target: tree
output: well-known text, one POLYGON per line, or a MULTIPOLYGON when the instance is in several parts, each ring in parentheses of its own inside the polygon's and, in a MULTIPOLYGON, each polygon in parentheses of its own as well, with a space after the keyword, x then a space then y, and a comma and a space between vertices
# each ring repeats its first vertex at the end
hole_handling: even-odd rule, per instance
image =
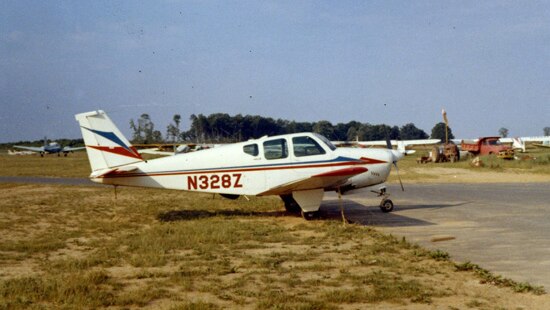
POLYGON ((550 127, 546 127, 543 129, 544 135, 545 136, 550 136, 550 127))
POLYGON ((167 141, 176 142, 179 140, 180 132, 179 125, 181 121, 181 117, 178 113, 173 116, 173 124, 169 124, 167 128, 166 139, 167 141))
POLYGON ((405 125, 400 128, 400 138, 404 140, 425 139, 429 137, 427 133, 420 129, 416 127, 413 123, 410 123, 405 125))
POLYGON ((323 120, 322 121, 316 122, 314 126, 313 127, 313 132, 320 134, 328 138, 328 139, 332 139, 333 138, 334 128, 332 124, 329 121, 323 120))
POLYGON ((501 127, 503 128, 500 128, 498 132, 499 132, 500 137, 505 138, 508 136, 509 130, 507 128, 501 127))
MULTIPOLYGON (((443 142, 445 139, 445 130, 446 126, 444 122, 439 122, 432 128, 431 137, 433 139, 441 139, 443 142)), ((454 136, 450 127, 448 127, 448 139, 454 139, 454 136)))
POLYGON ((149 115, 144 112, 137 121, 137 125, 132 118, 130 124, 131 129, 134 131, 133 136, 132 143, 147 143, 162 142, 162 134, 158 131, 154 131, 154 124, 151 119, 149 115))

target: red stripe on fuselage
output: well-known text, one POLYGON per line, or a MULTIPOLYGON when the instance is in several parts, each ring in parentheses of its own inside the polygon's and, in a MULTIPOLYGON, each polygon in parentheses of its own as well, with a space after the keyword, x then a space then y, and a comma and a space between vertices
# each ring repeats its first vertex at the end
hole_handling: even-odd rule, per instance
POLYGON ((376 164, 387 163, 386 161, 375 159, 363 157, 361 157, 360 160, 365 164, 376 164))
POLYGON ((364 167, 349 167, 351 168, 346 168, 334 171, 332 171, 316 175, 313 177, 324 177, 343 176, 348 176, 360 174, 368 171, 368 169, 364 167))
MULTIPOLYGON (((353 161, 343 162, 306 165, 275 166, 267 167, 238 168, 230 169, 206 170, 181 171, 177 172, 149 173, 124 173, 113 175, 106 175, 102 177, 109 178, 132 177, 153 176, 166 176, 181 175, 204 174, 220 173, 245 172, 264 171, 297 169, 320 168, 328 167, 351 166, 355 166, 369 164, 387 163, 388 162, 372 159, 367 163, 363 157, 360 161, 353 161)), ((348 169, 365 169, 365 173, 368 168, 362 167, 351 167, 348 169)))

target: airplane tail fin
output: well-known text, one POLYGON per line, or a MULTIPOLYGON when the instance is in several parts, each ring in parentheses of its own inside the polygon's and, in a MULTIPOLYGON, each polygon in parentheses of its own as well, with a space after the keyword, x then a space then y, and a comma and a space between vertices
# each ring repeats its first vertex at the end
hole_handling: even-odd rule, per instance
POLYGON ((93 173, 100 170, 108 169, 143 161, 142 157, 137 151, 123 135, 104 111, 100 110, 75 115, 76 119, 79 123, 93 173))
POLYGON ((403 154, 406 155, 414 154, 417 151, 413 150, 406 150, 406 145, 404 141, 397 140, 397 150, 403 154))
POLYGON ((513 138, 513 148, 515 149, 519 149, 523 152, 527 151, 526 150, 526 147, 524 141, 520 138, 513 138))

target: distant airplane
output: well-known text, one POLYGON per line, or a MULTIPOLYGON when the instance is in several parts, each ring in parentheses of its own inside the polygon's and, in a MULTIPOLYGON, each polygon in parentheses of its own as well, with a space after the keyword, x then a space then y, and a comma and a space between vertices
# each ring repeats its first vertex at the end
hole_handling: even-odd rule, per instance
POLYGON ((533 145, 537 147, 539 147, 550 148, 550 136, 549 139, 547 139, 540 142, 542 143, 534 143, 533 145))
POLYGON ((48 144, 46 138, 44 138, 44 145, 40 147, 20 146, 16 145, 12 146, 15 148, 22 149, 34 152, 40 153, 41 158, 46 154, 57 154, 59 157, 62 152, 66 158, 69 152, 86 149, 83 147, 70 147, 68 146, 62 147, 56 142, 52 142, 48 144))
POLYGON ((280 196, 289 212, 301 212, 305 219, 313 218, 319 209, 325 191, 336 191, 343 194, 378 185, 376 193, 382 198, 379 208, 385 213, 393 210, 393 203, 389 198, 384 185, 393 164, 397 168, 397 162, 405 155, 397 150, 370 148, 337 148, 323 136, 312 133, 302 133, 274 136, 225 145, 201 151, 178 154, 145 161, 105 113, 101 110, 78 114, 74 116, 80 125, 92 170, 90 178, 94 182, 113 185, 148 187, 198 192, 217 193, 226 198, 235 199, 242 195, 264 196, 269 195, 280 196))
POLYGON ((35 154, 35 152, 31 151, 20 151, 8 150, 8 155, 26 155, 35 154))
MULTIPOLYGON (((419 139, 415 140, 390 140, 391 146, 397 148, 397 150, 406 155, 414 154, 416 152, 413 150, 406 150, 407 146, 420 145, 431 145, 440 143, 442 141, 439 139, 419 139)), ((388 141, 378 140, 376 141, 332 141, 335 145, 340 146, 357 146, 361 147, 382 146, 387 146, 388 141)))
MULTIPOLYGON (((178 145, 170 144, 160 144, 156 147, 141 149, 137 149, 138 153, 143 154, 158 155, 167 156, 197 151, 211 148, 216 147, 221 145, 216 145, 210 144, 212 145, 202 144, 182 144, 178 145), (166 151, 165 148, 173 148, 175 151, 166 151)), ((146 144, 142 144, 139 146, 144 147, 149 146, 146 144)), ((137 147, 136 145, 133 146, 137 147)))

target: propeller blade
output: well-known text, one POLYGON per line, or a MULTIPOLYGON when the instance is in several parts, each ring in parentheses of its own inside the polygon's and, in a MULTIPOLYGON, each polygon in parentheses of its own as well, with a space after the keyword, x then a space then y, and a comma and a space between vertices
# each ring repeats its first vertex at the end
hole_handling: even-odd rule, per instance
POLYGON ((388 137, 386 140, 386 145, 387 149, 391 150, 393 149, 390 138, 388 137))
POLYGON ((397 163, 395 160, 393 163, 396 169, 397 174, 399 182, 400 182, 400 184, 402 191, 404 191, 404 187, 400 176, 398 166, 397 167, 397 163))

